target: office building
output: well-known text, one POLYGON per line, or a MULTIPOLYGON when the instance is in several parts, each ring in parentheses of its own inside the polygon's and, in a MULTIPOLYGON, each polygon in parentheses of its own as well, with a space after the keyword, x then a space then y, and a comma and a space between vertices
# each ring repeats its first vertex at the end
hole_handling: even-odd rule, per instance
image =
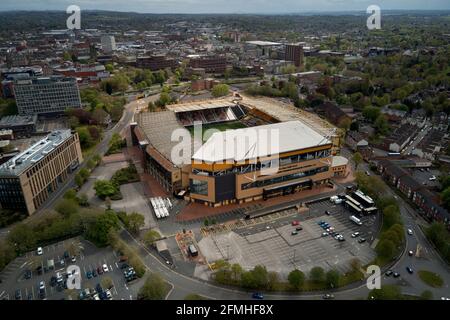
POLYGON ((16 80, 14 86, 15 96, 19 115, 42 114, 58 114, 62 113, 69 108, 80 108, 82 107, 79 89, 76 78, 68 78, 56 76, 50 77, 40 77, 22 80, 16 80))
POLYGON ((178 65, 177 61, 175 59, 167 58, 166 56, 162 55, 155 55, 151 56, 139 57, 136 60, 136 67, 138 68, 149 69, 152 71, 164 70, 164 69, 168 68, 172 69, 177 67, 178 65))
POLYGON ((115 38, 114 36, 104 35, 106 36, 102 36, 101 39, 102 51, 107 54, 110 53, 114 52, 116 49, 116 45, 115 38))
POLYGON ((285 47, 285 60, 294 62, 295 67, 301 67, 303 64, 304 56, 303 49, 302 45, 298 44, 287 44, 285 47))
POLYGON ((0 204, 2 208, 26 212, 30 215, 43 205, 50 195, 59 189, 61 185, 78 166, 83 161, 78 134, 73 133, 69 130, 62 130, 53 132, 45 138, 39 141, 27 149, 0 166, 0 204))

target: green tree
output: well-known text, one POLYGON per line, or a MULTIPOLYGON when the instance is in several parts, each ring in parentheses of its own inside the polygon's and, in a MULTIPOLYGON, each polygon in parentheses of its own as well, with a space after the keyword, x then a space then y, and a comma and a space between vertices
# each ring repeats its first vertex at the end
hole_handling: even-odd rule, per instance
POLYGON ((213 97, 220 97, 225 96, 229 94, 229 86, 225 84, 216 84, 212 89, 212 93, 213 97))
POLYGON ((153 112, 156 110, 156 106, 155 105, 151 100, 148 104, 148 111, 153 112))
POLYGON ((105 180, 97 180, 94 184, 94 189, 98 197, 103 200, 108 197, 111 198, 111 197, 116 195, 119 191, 117 186, 113 183, 109 181, 105 180))
POLYGON ((382 258, 387 260, 391 260, 393 258, 395 250, 395 245, 391 240, 387 239, 382 239, 378 244, 376 247, 376 251, 378 255, 382 258))
POLYGON ((339 285, 340 277, 340 273, 336 270, 331 270, 326 273, 326 282, 330 289, 331 288, 337 288, 339 285))
POLYGON ((111 278, 109 277, 103 277, 101 281, 101 286, 104 288, 111 289, 113 286, 113 282, 111 278))
POLYGON ((236 264, 231 265, 231 271, 233 275, 233 277, 235 281, 239 281, 243 272, 243 269, 240 264, 234 263, 236 264))
POLYGON ((310 280, 317 283, 321 283, 325 281, 325 273, 323 268, 319 267, 315 267, 311 269, 309 276, 310 280))
POLYGON ((376 107, 370 106, 366 106, 368 107, 364 107, 362 114, 363 114, 364 118, 373 123, 374 123, 381 113, 380 109, 376 107))
POLYGON ((70 189, 64 194, 63 198, 66 199, 70 199, 75 200, 77 198, 77 194, 76 190, 72 189, 70 189))
POLYGON ((8 240, 19 254, 24 253, 32 249, 36 246, 37 241, 37 237, 31 227, 22 223, 14 227, 10 232, 8 236, 8 240))
POLYGON ((146 246, 152 246, 155 242, 157 240, 161 238, 161 235, 155 230, 150 230, 144 235, 143 240, 146 246))
POLYGON ((355 169, 356 171, 360 163, 362 163, 363 159, 362 155, 358 152, 355 152, 353 155, 352 159, 355 164, 355 169))
POLYGON ((87 127, 77 127, 76 130, 78 134, 81 147, 84 149, 86 149, 92 146, 94 142, 87 127))
POLYGON ((441 196, 444 206, 447 210, 450 210, 450 187, 447 187, 441 194, 441 196))
POLYGON ((151 273, 146 280, 144 284, 140 289, 138 293, 138 300, 164 300, 168 292, 168 285, 160 275, 156 273, 151 273))
POLYGON ((111 230, 118 230, 120 226, 118 217, 114 212, 110 211, 106 211, 105 213, 101 215, 93 222, 89 226, 86 234, 88 239, 89 239, 99 246, 105 246, 109 244, 109 234, 111 230))
POLYGON ((387 120, 385 116, 383 115, 379 115, 376 119, 374 123, 374 128, 376 129, 379 134, 386 135, 389 131, 389 125, 387 120))
POLYGON ((297 269, 296 269, 292 271, 291 271, 288 276, 288 281, 289 283, 294 289, 299 290, 301 289, 303 285, 305 280, 305 276, 304 273, 297 269))
POLYGON ((75 199, 66 198, 64 199, 59 200, 55 207, 55 210, 66 217, 77 213, 79 208, 77 203, 75 199))
POLYGON ((83 207, 88 207, 89 205, 89 203, 88 198, 86 194, 82 193, 78 198, 78 204, 83 207))
POLYGON ((143 227, 145 224, 145 219, 143 215, 135 212, 134 212, 128 215, 128 225, 127 227, 131 233, 138 234, 141 227, 143 227))

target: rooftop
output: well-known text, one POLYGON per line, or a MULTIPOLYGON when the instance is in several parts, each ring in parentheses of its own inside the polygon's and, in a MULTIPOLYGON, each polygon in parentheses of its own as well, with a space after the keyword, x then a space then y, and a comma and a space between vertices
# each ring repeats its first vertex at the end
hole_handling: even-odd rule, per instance
POLYGON ((12 126, 10 127, 16 126, 29 125, 36 124, 37 120, 37 115, 9 115, 11 116, 6 116, 1 118, 0 123, 0 127, 5 127, 12 126))
POLYGON ((176 113, 183 112, 187 112, 201 110, 219 108, 227 107, 236 105, 228 99, 214 99, 212 100, 196 101, 187 103, 170 105, 165 106, 167 109, 176 113))
POLYGON ((349 161, 348 160, 348 159, 342 156, 333 156, 332 161, 332 167, 335 167, 347 165, 349 161))
POLYGON ((53 132, 43 139, 39 141, 21 153, 17 155, 5 163, 0 166, 0 176, 17 176, 30 167, 42 159, 48 154, 52 151, 58 146, 72 136, 71 130, 60 130, 53 132))
POLYGON ((259 46, 277 46, 281 45, 281 43, 266 41, 260 41, 256 40, 254 41, 248 41, 245 43, 259 46))
POLYGON ((287 122, 266 125, 214 133, 202 147, 194 154, 193 159, 208 162, 216 162, 225 160, 238 161, 236 162, 294 151, 316 146, 331 144, 331 141, 321 135, 300 121, 291 121, 287 122))
MULTIPOLYGON (((160 112, 146 112, 135 115, 139 127, 145 135, 145 140, 149 141, 150 145, 160 153, 164 158, 172 163, 171 158, 172 149, 181 142, 178 141, 172 141, 171 137, 173 132, 178 129, 180 132, 184 132, 191 139, 191 135, 188 130, 181 126, 177 120, 175 113, 171 111, 162 111, 160 112)), ((190 163, 190 155, 183 155, 182 163, 190 163)))

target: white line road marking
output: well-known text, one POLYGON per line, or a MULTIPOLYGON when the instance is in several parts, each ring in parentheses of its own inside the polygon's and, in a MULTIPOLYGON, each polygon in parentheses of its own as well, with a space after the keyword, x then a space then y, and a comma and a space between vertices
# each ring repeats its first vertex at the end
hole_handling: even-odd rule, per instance
POLYGON ((21 269, 28 263, 26 262, 24 263, 20 266, 20 270, 21 269))
POLYGON ((116 267, 119 268, 118 264, 119 263, 115 262, 116 267))
POLYGON ((1 297, 5 294, 5 290, 1 292, 3 293, 0 294, 0 298, 1 297))
POLYGON ((130 300, 132 300, 132 295, 130 295, 130 300))
POLYGON ((110 265, 110 271, 113 271, 112 265, 110 265))

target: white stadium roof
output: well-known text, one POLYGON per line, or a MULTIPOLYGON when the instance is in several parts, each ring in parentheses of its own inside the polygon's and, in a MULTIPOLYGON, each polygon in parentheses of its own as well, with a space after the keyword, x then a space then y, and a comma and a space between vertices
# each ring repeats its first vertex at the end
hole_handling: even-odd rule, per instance
POLYGON ((241 161, 274 155, 332 143, 332 142, 299 120, 286 122, 260 126, 226 131, 214 133, 208 140, 193 156, 193 160, 208 162, 233 161, 241 161))

